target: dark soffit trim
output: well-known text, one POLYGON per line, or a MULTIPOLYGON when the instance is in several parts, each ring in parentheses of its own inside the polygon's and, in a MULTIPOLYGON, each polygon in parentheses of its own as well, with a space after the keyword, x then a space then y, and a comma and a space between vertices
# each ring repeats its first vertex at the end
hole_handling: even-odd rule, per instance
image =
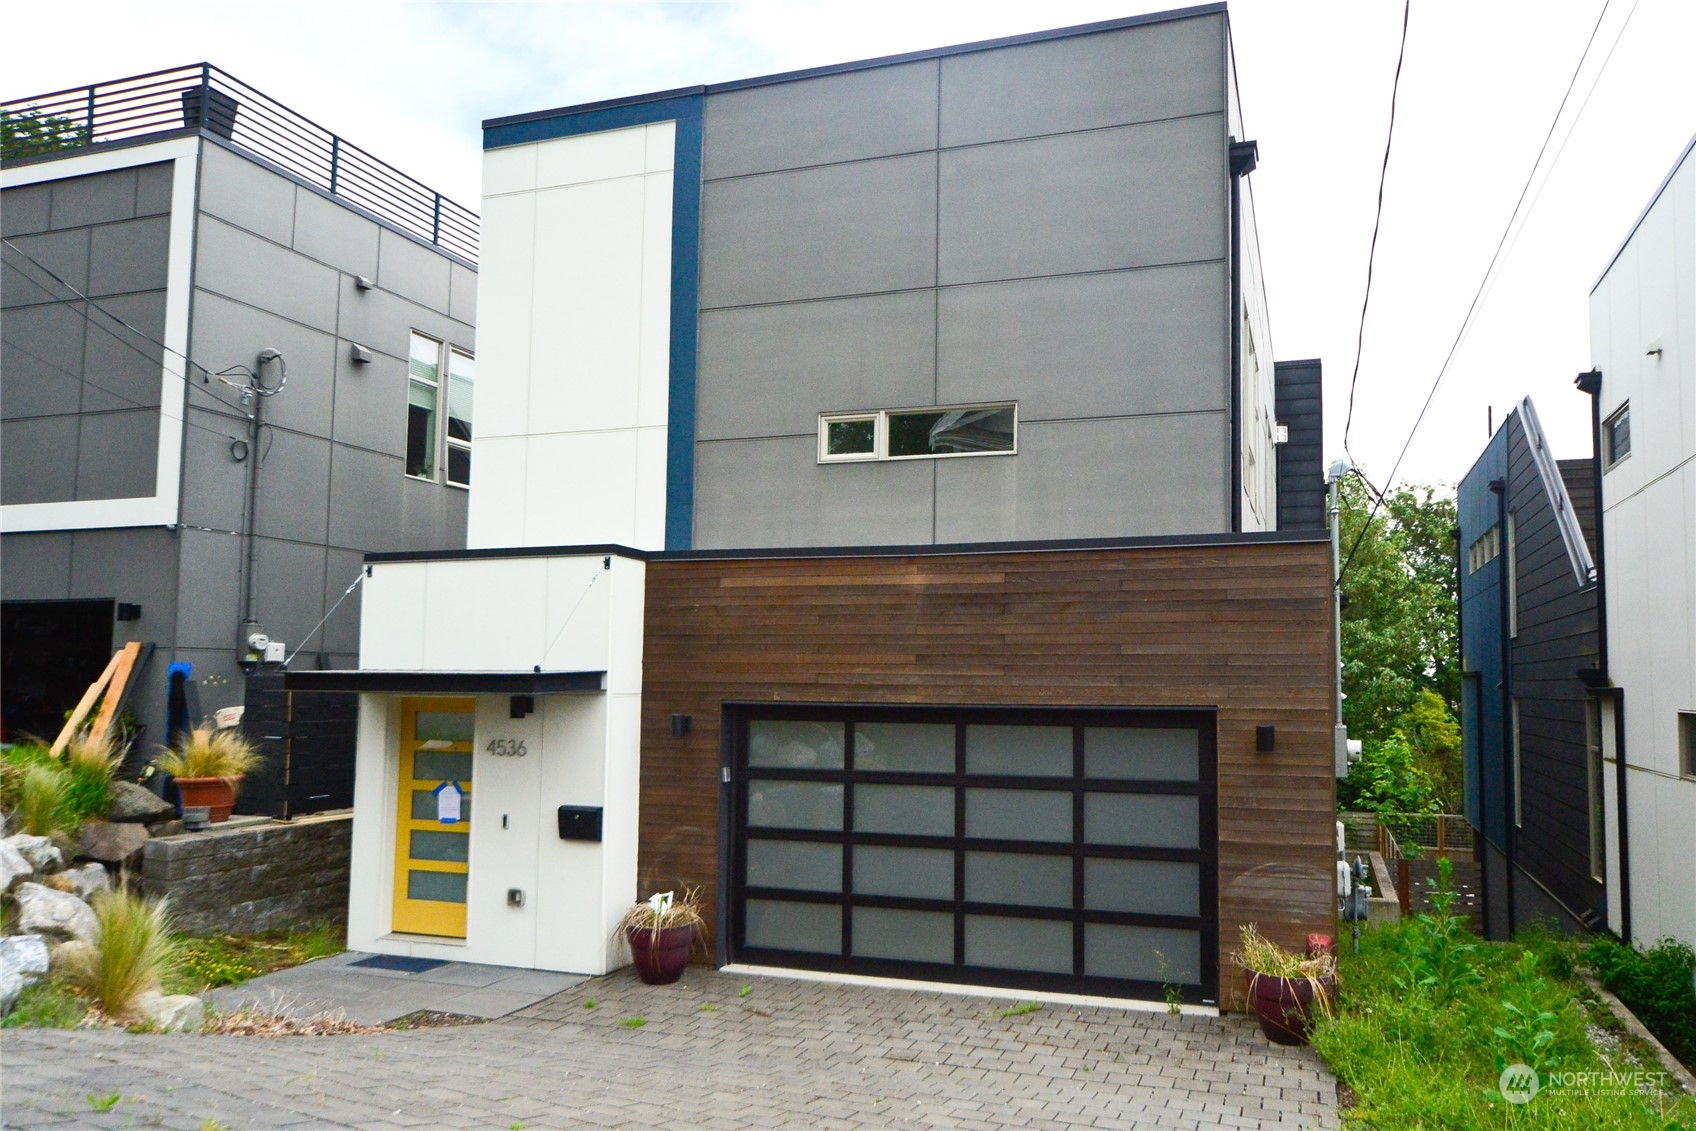
POLYGON ((308 692, 380 692, 418 694, 464 694, 469 693, 536 694, 589 693, 605 691, 606 671, 561 671, 539 672, 371 670, 344 669, 316 671, 284 671, 284 690, 308 692))
POLYGON ((1291 530, 1092 538, 907 545, 701 549, 682 551, 646 551, 615 544, 604 544, 366 553, 366 564, 518 558, 615 556, 642 562, 720 559, 785 559, 955 556, 1015 553, 1278 544, 1329 543, 1327 531, 1291 530))

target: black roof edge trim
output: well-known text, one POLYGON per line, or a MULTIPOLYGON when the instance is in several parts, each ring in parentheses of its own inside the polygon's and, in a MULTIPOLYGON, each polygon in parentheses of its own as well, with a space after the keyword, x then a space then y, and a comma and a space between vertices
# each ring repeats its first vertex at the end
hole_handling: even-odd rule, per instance
POLYGON ((950 556, 1150 548, 1171 548, 1259 544, 1300 544, 1329 542, 1329 532, 1317 530, 1290 530, 1043 540, 904 545, 698 549, 671 551, 644 551, 613 544, 369 553, 363 558, 367 564, 536 557, 569 557, 616 556, 647 562, 685 560, 840 558, 950 556))
POLYGON ((1215 2, 1177 9, 1118 18, 1072 26, 822 66, 698 86, 692 86, 485 120, 483 129, 500 126, 573 115, 689 95, 725 93, 757 87, 945 57, 1190 18, 1227 13, 1227 3, 1215 2))
POLYGON ((504 694, 548 694, 601 692, 605 690, 606 671, 535 672, 477 671, 344 670, 284 671, 284 689, 290 691, 345 692, 385 692, 431 694, 499 693, 504 694))
POLYGON ((593 544, 528 547, 500 547, 480 549, 447 549, 441 550, 368 552, 363 556, 366 564, 446 560, 539 557, 567 557, 617 556, 635 560, 648 561, 660 552, 640 550, 620 544, 598 543, 593 544))

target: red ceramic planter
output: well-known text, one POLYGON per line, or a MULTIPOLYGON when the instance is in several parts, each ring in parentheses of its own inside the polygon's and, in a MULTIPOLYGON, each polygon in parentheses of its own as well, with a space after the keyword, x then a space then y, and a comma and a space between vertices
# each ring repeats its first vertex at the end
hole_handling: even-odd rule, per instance
POLYGON ((235 799, 237 783, 241 780, 239 776, 235 778, 220 778, 216 777, 196 778, 176 777, 174 781, 179 793, 182 807, 205 806, 209 809, 209 819, 212 824, 227 821, 232 812, 235 799))
POLYGON ((1247 977, 1249 995, 1262 1031, 1269 1040, 1282 1045, 1305 1045, 1313 1018, 1322 1010, 1315 1000, 1321 991, 1334 1001, 1337 987, 1335 979, 1330 977, 1320 978, 1318 988, 1308 979, 1290 979, 1249 973, 1247 977))
POLYGON ((693 943, 694 929, 691 925, 659 929, 635 928, 627 930, 627 937, 639 977, 644 983, 658 985, 674 983, 679 980, 688 962, 693 943))

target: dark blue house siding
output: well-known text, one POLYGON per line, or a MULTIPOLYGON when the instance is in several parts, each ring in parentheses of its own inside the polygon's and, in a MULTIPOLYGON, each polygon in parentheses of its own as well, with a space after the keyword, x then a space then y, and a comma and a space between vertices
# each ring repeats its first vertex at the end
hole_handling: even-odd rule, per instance
MULTIPOLYGON (((1576 578, 1518 411, 1505 421, 1459 487, 1461 642, 1464 675, 1463 711, 1468 819, 1479 832, 1486 890, 1485 926, 1490 937, 1503 937, 1537 920, 1551 920, 1573 930, 1605 919, 1605 885, 1591 878, 1586 733, 1586 690, 1577 673, 1598 663, 1596 588, 1576 578), (1468 550, 1497 523, 1502 525, 1501 555, 1473 571, 1468 550), (1519 702, 1520 824, 1514 825, 1513 702, 1519 702), (1503 602, 1511 574, 1518 633, 1511 632, 1509 613, 1503 602)), ((1573 491, 1572 504, 1588 537, 1594 528, 1589 491, 1573 491)), ((1562 479, 1575 484, 1588 483, 1588 461, 1566 461, 1562 479)))

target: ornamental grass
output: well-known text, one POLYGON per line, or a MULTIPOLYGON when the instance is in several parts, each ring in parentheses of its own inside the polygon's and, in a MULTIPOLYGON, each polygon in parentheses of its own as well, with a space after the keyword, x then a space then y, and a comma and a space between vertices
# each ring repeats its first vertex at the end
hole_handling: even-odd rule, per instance
POLYGON ((68 972, 73 981, 108 1017, 122 1019, 131 1016, 141 995, 160 989, 162 977, 174 961, 177 949, 170 932, 170 919, 165 899, 150 899, 118 889, 97 894, 91 903, 100 928, 99 942, 90 950, 80 953, 68 972))
POLYGON ((185 733, 176 747, 167 749, 154 762, 160 770, 178 778, 211 778, 234 779, 256 769, 262 761, 257 745, 236 729, 202 726, 185 733))

